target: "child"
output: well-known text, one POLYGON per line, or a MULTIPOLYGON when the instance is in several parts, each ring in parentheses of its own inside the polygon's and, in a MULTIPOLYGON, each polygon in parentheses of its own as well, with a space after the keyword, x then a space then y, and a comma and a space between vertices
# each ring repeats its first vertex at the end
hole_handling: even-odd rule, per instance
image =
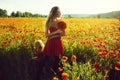
POLYGON ((43 54, 44 44, 41 40, 37 40, 34 42, 34 46, 36 54, 35 53, 36 57, 33 57, 33 59, 35 58, 39 59, 42 58, 43 54))
POLYGON ((31 69, 31 74, 32 80, 41 80, 42 75, 43 71, 42 73, 43 70, 44 60, 45 57, 43 53, 44 45, 44 43, 40 40, 35 40, 34 45, 33 45, 35 49, 35 57, 32 57, 31 64, 30 68, 31 67, 30 71, 31 69))

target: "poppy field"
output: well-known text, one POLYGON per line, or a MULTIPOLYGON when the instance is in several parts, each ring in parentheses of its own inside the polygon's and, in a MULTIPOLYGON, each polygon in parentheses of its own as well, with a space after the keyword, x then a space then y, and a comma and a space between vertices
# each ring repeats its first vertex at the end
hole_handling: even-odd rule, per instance
MULTIPOLYGON (((120 80, 120 28, 120 21, 117 19, 108 19, 88 18, 64 18, 63 20, 65 21, 67 25, 66 32, 66 36, 63 36, 62 39, 65 51, 61 58, 62 67, 59 67, 58 70, 61 74, 60 76, 56 75, 57 74, 51 75, 51 79, 42 79, 45 80, 75 80, 120 80)), ((37 40, 41 39, 45 45, 47 39, 45 37, 45 24, 46 18, 0 18, 0 80, 32 80, 34 76, 35 75, 30 75, 34 72, 35 74, 35 70, 33 71, 30 70, 32 65, 29 64, 31 60, 31 58, 35 56, 35 52, 33 44, 35 40, 37 40)))

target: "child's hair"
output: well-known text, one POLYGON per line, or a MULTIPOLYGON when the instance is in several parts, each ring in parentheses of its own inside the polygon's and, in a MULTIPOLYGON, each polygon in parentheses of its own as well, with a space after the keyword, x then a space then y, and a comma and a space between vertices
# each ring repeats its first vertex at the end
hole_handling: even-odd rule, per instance
POLYGON ((35 40, 34 45, 35 48, 40 50, 43 51, 44 47, 44 42, 43 44, 42 40, 35 40))

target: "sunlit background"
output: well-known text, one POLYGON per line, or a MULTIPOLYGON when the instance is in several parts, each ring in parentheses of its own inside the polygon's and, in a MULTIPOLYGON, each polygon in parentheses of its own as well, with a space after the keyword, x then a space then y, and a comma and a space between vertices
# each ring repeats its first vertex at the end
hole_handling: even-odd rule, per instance
POLYGON ((13 11, 17 11, 26 12, 26 11, 28 12, 41 14, 45 14, 45 15, 49 13, 50 9, 54 6, 59 6, 62 13, 63 14, 69 14, 67 13, 72 14, 95 14, 108 12, 120 10, 120 0, 0 0, 0 8, 7 10, 8 14, 9 14, 13 11))

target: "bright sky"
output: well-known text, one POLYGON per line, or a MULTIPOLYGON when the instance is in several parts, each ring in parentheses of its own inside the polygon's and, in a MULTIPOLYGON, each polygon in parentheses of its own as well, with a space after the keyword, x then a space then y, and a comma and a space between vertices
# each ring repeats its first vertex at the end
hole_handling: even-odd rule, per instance
POLYGON ((2 9, 6 9, 9 15, 12 11, 16 11, 14 12, 18 11, 25 12, 27 11, 28 12, 41 14, 48 14, 50 10, 53 6, 59 6, 60 9, 62 14, 84 14, 82 13, 89 14, 94 14, 108 12, 119 10, 120 10, 120 0, 0 0, 0 8, 2 9))

